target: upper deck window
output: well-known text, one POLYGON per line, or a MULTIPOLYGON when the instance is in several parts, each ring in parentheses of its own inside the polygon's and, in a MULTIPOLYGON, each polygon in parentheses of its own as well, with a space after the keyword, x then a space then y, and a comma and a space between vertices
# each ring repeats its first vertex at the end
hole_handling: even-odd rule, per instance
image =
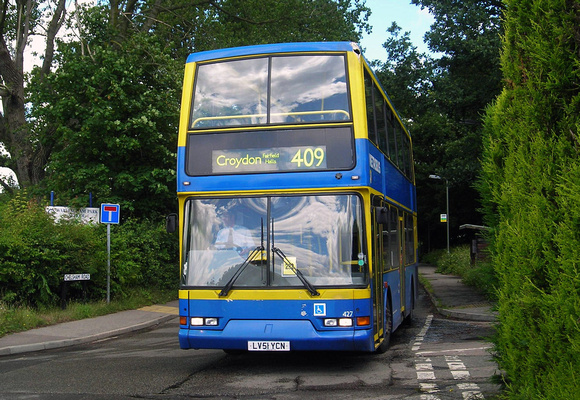
POLYGON ((344 55, 301 55, 297 56, 277 56, 216 62, 198 65, 197 70, 190 123, 190 129, 212 128, 244 125, 293 124, 350 120, 345 60, 344 55))

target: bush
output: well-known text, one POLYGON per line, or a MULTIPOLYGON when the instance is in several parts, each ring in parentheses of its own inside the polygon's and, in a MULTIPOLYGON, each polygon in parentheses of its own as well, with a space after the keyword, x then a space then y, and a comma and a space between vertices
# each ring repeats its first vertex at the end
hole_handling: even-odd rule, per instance
POLYGON ((131 287, 165 289, 178 288, 179 271, 178 266, 178 243, 177 236, 167 234, 163 223, 152 223, 148 221, 128 220, 117 226, 111 227, 112 291, 121 295, 124 293, 123 288, 131 287))
POLYGON ((92 278, 98 282, 102 278, 99 273, 103 270, 105 252, 99 244, 99 232, 95 227, 67 222, 56 225, 37 201, 26 199, 26 192, 20 192, 10 201, 0 206, 0 299, 10 304, 25 304, 39 306, 54 304, 59 298, 61 282, 65 273, 90 273, 92 278))
POLYGON ((482 176, 479 186, 488 225, 492 228, 490 236, 493 266, 498 276, 498 300, 499 324, 494 341, 500 367, 506 372, 509 381, 507 396, 516 399, 577 399, 580 388, 580 168, 579 162, 580 100, 579 47, 577 3, 549 0, 506 0, 505 31, 502 65, 506 87, 486 113, 482 162, 482 176))
MULTIPOLYGON (((25 191, 19 191, 13 199, 0 203, 0 300, 8 305, 23 305, 37 308, 53 306, 59 302, 64 273, 91 273, 87 300, 98 300, 106 297, 107 262, 106 245, 106 228, 103 224, 87 225, 67 221, 56 223, 47 215, 42 204, 34 199, 29 199, 25 191)), ((111 295, 124 297, 128 289, 137 288, 144 290, 177 288, 178 276, 178 249, 177 236, 165 233, 162 222, 154 223, 147 221, 128 221, 111 228, 111 295)), ((81 295, 82 283, 69 283, 69 298, 81 295)))
POLYGON ((460 276, 465 284, 477 288, 481 291, 491 300, 496 300, 497 277, 493 269, 492 264, 488 262, 478 261, 475 265, 471 265, 470 248, 468 245, 451 248, 449 255, 445 249, 433 251, 423 257, 423 261, 436 266, 439 273, 454 275, 460 276))

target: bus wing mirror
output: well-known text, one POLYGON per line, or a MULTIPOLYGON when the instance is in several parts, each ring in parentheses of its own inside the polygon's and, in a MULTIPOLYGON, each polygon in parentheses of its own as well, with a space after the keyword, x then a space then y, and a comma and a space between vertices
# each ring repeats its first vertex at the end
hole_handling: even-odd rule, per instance
POLYGON ((176 213, 172 213, 166 216, 166 231, 169 233, 174 233, 177 229, 177 215, 176 213))
POLYGON ((376 219, 377 223, 383 225, 387 225, 388 221, 388 208, 386 207, 376 207, 375 211, 376 215, 376 219))

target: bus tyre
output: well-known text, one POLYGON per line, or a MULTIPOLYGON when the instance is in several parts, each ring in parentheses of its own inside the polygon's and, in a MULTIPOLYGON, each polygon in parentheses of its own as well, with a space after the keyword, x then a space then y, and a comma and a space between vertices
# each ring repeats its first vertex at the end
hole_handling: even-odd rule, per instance
POLYGON ((376 352, 378 354, 382 354, 386 352, 390 345, 390 341, 392 332, 392 307, 391 300, 389 295, 387 295, 387 300, 385 310, 385 316, 384 335, 382 343, 377 347, 376 352))

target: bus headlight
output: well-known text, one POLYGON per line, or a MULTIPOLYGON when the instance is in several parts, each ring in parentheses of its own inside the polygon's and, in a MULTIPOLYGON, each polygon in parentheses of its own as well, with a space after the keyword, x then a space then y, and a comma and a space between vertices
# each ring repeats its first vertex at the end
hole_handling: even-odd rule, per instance
POLYGON ((324 326, 327 327, 338 327, 336 326, 343 327, 352 327, 353 325, 353 320, 350 318, 326 318, 328 319, 324 319, 324 326))
POLYGON ((218 326, 219 320, 218 318, 212 317, 205 317, 207 318, 199 317, 192 317, 190 320, 190 325, 193 326, 218 326))

